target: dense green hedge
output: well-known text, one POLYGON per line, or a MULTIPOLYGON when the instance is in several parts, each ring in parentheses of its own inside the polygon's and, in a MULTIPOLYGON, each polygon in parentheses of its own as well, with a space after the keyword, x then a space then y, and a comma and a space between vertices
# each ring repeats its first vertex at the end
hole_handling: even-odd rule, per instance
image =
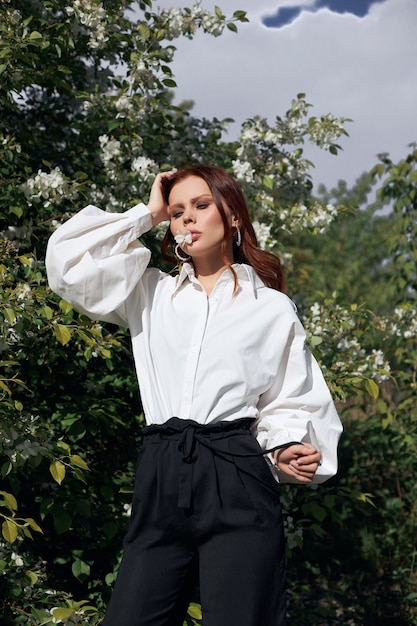
MULTIPOLYGON (((309 118, 309 104, 301 93, 272 124, 256 116, 244 123, 238 140, 229 143, 221 136, 227 121, 194 119, 188 105, 172 105, 175 83, 170 66, 177 36, 192 37, 197 28, 214 37, 246 20, 243 11, 226 18, 219 8, 212 15, 199 8, 158 12, 150 0, 133 3, 137 15, 125 13, 129 3, 82 0, 75 2, 25 0, 0 7, 0 233, 0 474, 0 618, 3 625, 99 624, 114 580, 128 518, 134 468, 143 418, 127 333, 122 329, 90 322, 48 290, 43 263, 47 238, 58 224, 89 201, 116 212, 146 198, 155 172, 198 159, 217 163, 232 172, 246 189, 261 244, 280 255, 286 267, 290 295, 296 300, 311 343, 341 410, 345 431, 340 446, 340 475, 320 488, 286 487, 282 490, 288 545, 290 623, 317 626, 324 624, 386 625, 417 624, 417 592, 415 564, 416 506, 416 265, 416 151, 395 164, 385 157, 349 191, 342 182, 336 190, 314 192, 302 146, 308 140, 335 154, 346 120, 326 116, 309 118), (376 203, 368 204, 369 191, 378 190, 376 203)), ((143 238, 153 251, 153 264, 160 264, 158 228, 143 238)), ((188 623, 199 623, 198 595, 188 615, 188 623)))

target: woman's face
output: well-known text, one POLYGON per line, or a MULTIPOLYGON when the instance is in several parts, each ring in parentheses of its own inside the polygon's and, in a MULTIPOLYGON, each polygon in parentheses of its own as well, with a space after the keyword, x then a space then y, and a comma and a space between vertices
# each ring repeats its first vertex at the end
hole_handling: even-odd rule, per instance
MULTIPOLYGON (((173 185, 169 197, 170 230, 174 237, 180 232, 187 231, 191 232, 192 244, 182 243, 180 248, 194 259, 219 255, 224 236, 224 226, 222 218, 213 199, 209 186, 203 179, 195 176, 191 176, 173 185)), ((229 208, 225 205, 225 212, 232 228, 236 221, 229 208)), ((232 252, 232 239, 226 248, 226 255, 232 252)), ((231 260, 233 262, 233 252, 231 260)))

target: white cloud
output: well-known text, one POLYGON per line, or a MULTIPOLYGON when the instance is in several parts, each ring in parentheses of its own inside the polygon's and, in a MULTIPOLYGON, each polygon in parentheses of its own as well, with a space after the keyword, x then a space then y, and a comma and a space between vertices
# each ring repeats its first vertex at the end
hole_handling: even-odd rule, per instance
MULTIPOLYGON (((417 2, 413 0, 390 0, 372 5, 366 18, 358 18, 350 14, 336 14, 325 8, 316 13, 304 12, 294 23, 281 29, 266 29, 261 22, 261 15, 274 13, 280 5, 289 5, 288 0, 258 0, 254 9, 254 0, 203 0, 202 6, 209 9, 218 3, 227 15, 238 9, 247 10, 251 23, 239 25, 239 35, 228 32, 218 39, 200 33, 193 41, 179 40, 176 44, 178 49, 173 66, 178 85, 176 100, 190 99, 195 101, 194 114, 199 117, 232 117, 239 123, 256 114, 268 117, 271 122, 276 115, 282 115, 298 92, 305 92, 315 115, 330 113, 352 118, 355 122, 347 126, 350 137, 342 140, 344 151, 337 157, 312 149, 307 152, 316 164, 314 181, 332 185, 342 178, 351 183, 363 172, 375 165, 377 152, 389 152, 395 160, 405 156, 408 142, 417 141, 416 113, 417 109, 417 38, 414 33, 417 20, 417 2)), ((157 4, 163 7, 191 5, 192 1, 163 0, 157 4)))

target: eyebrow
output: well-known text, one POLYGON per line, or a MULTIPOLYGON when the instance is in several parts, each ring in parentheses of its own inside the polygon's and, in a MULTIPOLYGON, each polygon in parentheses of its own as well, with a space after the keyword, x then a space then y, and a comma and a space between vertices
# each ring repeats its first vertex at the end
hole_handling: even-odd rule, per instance
MULTIPOLYGON (((196 204, 203 199, 208 199, 213 200, 213 198, 211 194, 205 193, 191 199, 191 204, 195 205, 196 204)), ((180 201, 176 203, 171 205, 171 203, 169 206, 169 210, 174 210, 178 208, 182 208, 184 207, 184 203, 180 201)))

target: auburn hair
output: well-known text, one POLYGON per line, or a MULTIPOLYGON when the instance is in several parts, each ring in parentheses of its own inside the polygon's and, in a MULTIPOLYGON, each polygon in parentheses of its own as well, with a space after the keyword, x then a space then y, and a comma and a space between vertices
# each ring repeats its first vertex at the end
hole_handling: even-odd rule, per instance
MULTIPOLYGON (((259 247, 254 229, 250 219, 247 203, 243 193, 240 187, 233 177, 220 168, 213 165, 198 164, 181 168, 169 177, 164 177, 161 182, 164 199, 169 205, 169 196, 172 189, 176 184, 191 176, 198 177, 206 182, 211 192, 215 204, 222 218, 224 226, 224 237, 221 250, 223 260, 234 276, 236 291, 238 283, 236 273, 225 255, 226 245, 232 234, 224 208, 224 202, 238 221, 241 234, 241 245, 237 246, 234 240, 233 245, 234 262, 245 263, 252 266, 265 285, 279 291, 285 291, 285 282, 280 259, 272 253, 264 250, 259 247)), ((173 262, 177 260, 174 253, 175 241, 169 227, 161 244, 162 255, 168 261, 173 262)))

